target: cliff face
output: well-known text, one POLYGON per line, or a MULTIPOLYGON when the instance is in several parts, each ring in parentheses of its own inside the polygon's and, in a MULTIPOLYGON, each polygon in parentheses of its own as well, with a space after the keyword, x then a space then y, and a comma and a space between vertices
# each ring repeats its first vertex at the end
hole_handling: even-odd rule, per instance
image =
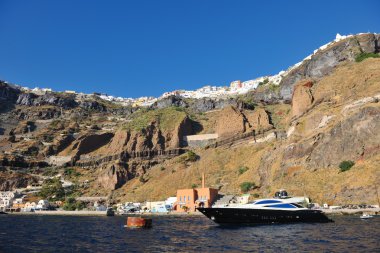
POLYGON ((326 49, 320 50, 308 60, 305 60, 301 65, 294 69, 286 76, 282 80, 279 85, 280 88, 277 92, 269 89, 259 92, 254 92, 253 96, 256 101, 260 101, 268 103, 274 103, 281 101, 288 103, 292 102, 292 96, 294 87, 300 80, 305 79, 319 80, 333 72, 338 65, 344 62, 353 62, 359 53, 376 53, 380 51, 379 34, 364 34, 360 35, 357 35, 331 45, 326 49))
MULTIPOLYGON (((287 114, 282 104, 268 106, 264 105, 263 109, 257 106, 253 111, 241 111, 235 108, 228 107, 218 112, 208 113, 215 116, 215 131, 222 135, 235 137, 244 132, 256 129, 258 121, 264 118, 264 126, 269 122, 276 122, 273 126, 278 126, 279 121, 283 122, 287 135, 283 138, 275 138, 262 142, 248 141, 229 146, 196 150, 200 160, 185 166, 178 160, 169 160, 151 168, 149 172, 149 181, 139 186, 132 194, 128 193, 135 185, 134 179, 126 183, 119 191, 125 193, 121 199, 143 200, 148 195, 157 198, 175 194, 176 189, 186 187, 199 183, 199 170, 204 171, 210 187, 220 188, 220 192, 240 194, 239 185, 244 182, 254 182, 258 188, 249 192, 257 194, 261 197, 270 197, 279 188, 285 188, 294 195, 309 195, 315 202, 334 205, 368 203, 377 204, 375 184, 380 180, 380 171, 376 168, 380 158, 379 120, 380 96, 380 59, 368 59, 359 63, 342 64, 328 75, 316 81, 302 80, 297 83, 293 92, 291 107, 287 114), (341 172, 339 166, 342 161, 352 161, 356 164, 348 171, 341 172), (247 171, 241 174, 238 169, 246 166, 247 171), (161 171, 162 167, 171 168, 171 172, 161 171), (256 121, 250 118, 256 111, 256 121), (167 186, 161 190, 160 185, 167 186), (181 178, 187 178, 185 183, 181 178)), ((264 131, 263 136, 270 133, 264 131)))
POLYGON ((39 182, 37 178, 32 176, 20 173, 14 172, 15 173, 0 172, 0 191, 7 191, 11 189, 22 188, 24 188, 31 184, 39 182))
POLYGON ((18 96, 20 93, 20 91, 16 89, 11 87, 5 83, 1 81, 0 82, 0 113, 3 112, 5 112, 7 110, 13 109, 12 106, 15 102, 16 101, 18 96))
POLYGON ((209 111, 222 109, 229 106, 233 106, 240 109, 250 107, 242 101, 239 101, 239 99, 233 98, 221 98, 213 99, 209 98, 191 99, 185 99, 178 96, 173 95, 166 98, 160 100, 153 104, 150 108, 157 109, 161 109, 173 106, 187 108, 192 111, 197 113, 201 113, 209 111))
POLYGON ((119 188, 126 183, 129 178, 128 172, 127 169, 124 164, 120 163, 116 163, 101 168, 100 171, 100 175, 97 180, 97 183, 98 181, 100 187, 104 188, 107 190, 114 190, 119 188))
POLYGON ((80 171, 77 178, 79 193, 85 195, 102 195, 114 191, 116 197, 121 201, 160 199, 173 195, 178 188, 190 187, 198 182, 200 170, 207 174, 209 186, 217 188, 226 193, 240 193, 239 186, 242 182, 253 182, 259 187, 250 192, 265 197, 270 196, 278 188, 286 188, 295 195, 302 194, 301 188, 314 199, 334 204, 364 201, 369 203, 374 201, 373 179, 380 180, 376 165, 379 161, 380 130, 380 59, 367 59, 359 63, 353 62, 360 52, 379 52, 379 35, 363 34, 330 45, 325 49, 319 51, 284 77, 279 86, 267 84, 243 96, 219 98, 188 99, 172 96, 159 101, 148 108, 123 107, 95 97, 82 100, 71 95, 52 92, 44 95, 23 92, 4 83, 0 83, 0 167, 0 185, 4 191, 25 186, 34 180, 32 175, 11 173, 20 169, 26 172, 33 169, 37 173, 45 173, 52 167, 63 174, 68 168, 80 171), (188 159, 182 137, 195 134, 219 134, 214 145, 195 149, 196 159, 188 159), (340 172, 338 165, 345 160, 352 160, 356 164, 350 171, 340 172), (241 167, 249 168, 243 173, 239 172, 241 167), (62 161, 59 166, 51 161, 62 161))
POLYGON ((228 106, 218 113, 216 124, 216 132, 220 138, 227 138, 236 135, 254 131, 260 132, 274 128, 270 122, 270 119, 266 111, 262 108, 257 108, 253 111, 241 110, 231 106, 228 106))

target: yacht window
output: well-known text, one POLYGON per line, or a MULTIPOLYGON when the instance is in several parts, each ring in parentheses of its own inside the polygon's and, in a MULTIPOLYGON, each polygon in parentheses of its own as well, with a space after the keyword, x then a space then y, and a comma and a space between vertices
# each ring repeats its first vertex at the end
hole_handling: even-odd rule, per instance
POLYGON ((285 203, 283 204, 278 204, 265 206, 265 207, 278 208, 298 208, 291 204, 285 203))
POLYGON ((283 203, 279 200, 261 200, 263 201, 259 201, 254 204, 270 204, 279 203, 283 203))

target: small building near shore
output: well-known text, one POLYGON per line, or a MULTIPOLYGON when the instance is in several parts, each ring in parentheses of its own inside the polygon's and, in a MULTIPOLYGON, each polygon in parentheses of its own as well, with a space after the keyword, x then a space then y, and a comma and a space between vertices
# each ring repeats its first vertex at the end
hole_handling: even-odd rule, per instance
POLYGON ((48 201, 49 200, 40 200, 36 206, 35 209, 38 210, 46 210, 48 209, 50 205, 48 201))
POLYGON ((194 212, 199 207, 211 207, 215 201, 218 195, 218 190, 216 189, 205 187, 205 177, 202 173, 202 188, 186 189, 181 189, 177 190, 177 200, 175 204, 175 210, 178 212, 185 212, 189 211, 194 212))
POLYGON ((142 210, 148 211, 154 213, 164 213, 169 212, 169 210, 166 206, 165 201, 155 201, 153 202, 146 202, 141 206, 142 210))
POLYGON ((24 208, 23 207, 22 211, 29 212, 34 211, 36 208, 37 204, 34 202, 26 202, 24 208))
POLYGON ((167 209, 173 210, 174 207, 177 200, 177 197, 168 197, 165 201, 165 205, 167 209))
POLYGON ((0 211, 4 211, 12 205, 13 200, 15 196, 15 194, 13 192, 9 191, 3 191, 5 192, 0 192, 0 211))
POLYGON ((24 200, 25 196, 20 196, 22 197, 16 198, 13 200, 12 208, 17 209, 15 210, 20 210, 24 208, 25 206, 24 200))

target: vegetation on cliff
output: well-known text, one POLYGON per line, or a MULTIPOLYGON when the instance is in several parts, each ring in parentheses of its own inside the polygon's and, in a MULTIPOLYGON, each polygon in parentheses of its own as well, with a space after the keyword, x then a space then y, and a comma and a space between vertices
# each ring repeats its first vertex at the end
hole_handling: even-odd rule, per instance
POLYGON ((364 53, 360 53, 357 57, 356 55, 355 61, 358 62, 360 62, 368 58, 379 58, 380 56, 379 54, 375 53, 370 53, 362 52, 364 53))
POLYGON ((65 197, 65 191, 59 178, 52 178, 54 179, 49 179, 44 182, 42 186, 41 190, 38 195, 45 199, 51 200, 55 200, 55 201, 59 200, 63 200, 65 197))
POLYGON ((347 171, 356 164, 354 163, 356 162, 351 161, 342 161, 339 165, 340 171, 343 172, 347 171))
POLYGON ((174 129, 174 127, 179 125, 187 115, 183 108, 179 107, 166 107, 168 108, 158 109, 153 110, 151 109, 141 109, 133 114, 130 119, 128 123, 124 125, 124 128, 135 131, 140 131, 146 127, 153 122, 157 124, 162 131, 169 131, 174 129))

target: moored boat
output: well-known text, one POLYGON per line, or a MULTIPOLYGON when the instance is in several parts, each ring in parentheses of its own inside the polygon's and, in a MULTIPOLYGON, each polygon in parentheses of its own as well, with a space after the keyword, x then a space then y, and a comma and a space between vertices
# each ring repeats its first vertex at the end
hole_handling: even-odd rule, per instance
POLYGON ((112 210, 114 209, 110 207, 108 208, 107 208, 106 212, 106 216, 114 216, 115 214, 114 210, 112 210))
POLYGON ((359 217, 362 219, 368 219, 373 218, 373 216, 369 214, 365 213, 359 217))
POLYGON ((200 212, 213 221, 219 224, 261 224, 284 223, 311 222, 333 222, 322 211, 306 208, 298 203, 301 198, 297 197, 293 198, 287 196, 286 192, 280 194, 278 198, 264 199, 257 200, 251 203, 231 206, 227 205, 222 207, 198 208, 200 212))

